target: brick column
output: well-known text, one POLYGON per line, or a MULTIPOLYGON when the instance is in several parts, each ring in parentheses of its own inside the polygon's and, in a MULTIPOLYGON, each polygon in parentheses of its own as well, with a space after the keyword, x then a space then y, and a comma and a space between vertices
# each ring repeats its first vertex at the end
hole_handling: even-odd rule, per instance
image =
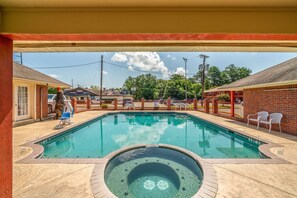
POLYGON ((71 103, 74 110, 74 113, 77 113, 77 100, 74 96, 71 100, 71 103))
POLYGON ((90 97, 87 97, 87 110, 91 110, 91 101, 90 97))
POLYGON ((234 117, 235 115, 234 100, 235 102, 235 92, 234 91, 230 91, 230 96, 231 106, 231 110, 230 114, 231 112, 231 117, 234 117))
MULTIPOLYGON (((12 84, 13 76, 13 41, 4 37, 0 36, 0 90, 3 96, 0 100, 0 198, 8 198, 12 197, 12 132, 13 98, 13 82, 12 84)), ((13 107, 17 108, 16 106, 13 107)))
POLYGON ((194 110, 197 110, 198 108, 197 101, 198 103, 197 98, 194 98, 193 102, 194 110))
POLYGON ((117 110, 118 105, 117 98, 114 98, 114 110, 117 110))
POLYGON ((212 98, 212 114, 218 114, 218 100, 216 98, 212 98))
POLYGON ((167 102, 167 110, 171 110, 171 97, 168 97, 167 102))
POLYGON ((141 110, 144 110, 144 103, 145 99, 143 98, 141 98, 141 110))
POLYGON ((209 113, 210 112, 209 109, 209 100, 205 98, 203 102, 204 104, 204 111, 205 113, 209 113))

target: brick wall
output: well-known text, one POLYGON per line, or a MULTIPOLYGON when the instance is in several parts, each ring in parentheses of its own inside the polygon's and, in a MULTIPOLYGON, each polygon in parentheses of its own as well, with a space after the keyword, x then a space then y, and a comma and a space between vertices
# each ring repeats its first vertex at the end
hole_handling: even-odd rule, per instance
POLYGON ((41 85, 37 85, 36 88, 36 119, 44 118, 48 116, 48 87, 46 86, 41 85), (40 102, 41 101, 40 97, 42 94, 42 108, 40 102), (42 116, 40 115, 41 113, 41 107, 42 109, 42 116))
MULTIPOLYGON (((244 90, 244 118, 246 122, 247 115, 255 113, 259 111, 268 111, 269 113, 278 112, 283 114, 282 125, 282 131, 290 134, 297 135, 297 85, 292 85, 288 86, 284 86, 272 87, 253 89, 248 89, 244 90)), ((279 131, 278 127, 274 125, 273 130, 279 131)))

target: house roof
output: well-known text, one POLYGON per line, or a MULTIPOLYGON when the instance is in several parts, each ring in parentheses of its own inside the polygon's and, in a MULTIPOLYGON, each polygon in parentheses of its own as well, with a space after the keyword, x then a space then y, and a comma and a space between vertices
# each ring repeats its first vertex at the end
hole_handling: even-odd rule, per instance
POLYGON ((226 85, 221 86, 214 89, 208 90, 204 92, 213 92, 230 90, 230 91, 234 90, 235 91, 241 90, 249 88, 256 88, 272 86, 287 85, 293 84, 297 84, 297 57, 294 58, 286 61, 264 70, 255 74, 226 85))
POLYGON ((100 95, 91 90, 79 87, 77 88, 64 90, 64 95, 71 96, 98 96, 100 95))
POLYGON ((13 64, 13 77, 16 78, 24 79, 34 81, 40 83, 45 83, 52 87, 58 87, 65 88, 70 87, 70 85, 44 74, 35 70, 15 62, 13 64))

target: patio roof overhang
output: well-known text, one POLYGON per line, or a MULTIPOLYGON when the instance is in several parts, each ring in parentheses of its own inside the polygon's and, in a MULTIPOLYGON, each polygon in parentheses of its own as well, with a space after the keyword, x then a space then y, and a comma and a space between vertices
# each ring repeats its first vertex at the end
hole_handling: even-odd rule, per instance
POLYGON ((42 1, 30 0, 23 1, 15 0, 0 0, 0 90, 6 94, 7 100, 1 100, 0 105, 0 148, 1 152, 0 159, 0 169, 5 174, 0 174, 0 198, 12 197, 12 65, 12 51, 19 51, 134 51, 138 50, 157 51, 297 51, 297 0, 271 0, 267 1, 251 0, 236 1, 232 0, 211 1, 207 0, 153 0, 149 1, 129 0, 115 0, 111 1, 97 0, 46 0, 42 1))
POLYGON ((266 88, 269 89, 269 87, 284 86, 291 85, 295 85, 297 84, 297 80, 292 80, 294 81, 286 81, 270 83, 260 84, 248 86, 237 87, 223 88, 220 89, 219 87, 214 89, 206 90, 205 93, 217 92, 228 91, 244 91, 246 89, 266 88))

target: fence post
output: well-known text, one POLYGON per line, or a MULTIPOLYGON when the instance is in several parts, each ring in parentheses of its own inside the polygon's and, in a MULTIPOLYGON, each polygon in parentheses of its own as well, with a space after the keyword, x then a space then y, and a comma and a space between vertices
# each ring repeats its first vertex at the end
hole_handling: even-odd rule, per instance
POLYGON ((87 97, 87 110, 90 110, 91 108, 91 101, 90 97, 87 97))
POLYGON ((141 110, 144 110, 144 102, 145 100, 142 96, 141 101, 141 110))
POLYGON ((212 98, 212 114, 218 114, 218 102, 216 98, 212 98))
POLYGON ((114 98, 114 110, 117 110, 118 102, 117 103, 117 98, 114 98))
POLYGON ((74 113, 77 113, 77 100, 74 96, 71 100, 71 103, 74 110, 74 113))
POLYGON ((231 106, 231 110, 230 114, 231 112, 231 117, 235 117, 235 108, 234 107, 235 103, 234 98, 235 100, 235 92, 234 91, 230 91, 230 96, 231 106))
POLYGON ((167 102, 167 110, 171 110, 171 97, 168 97, 167 102))
POLYGON ((209 101, 206 97, 203 102, 204 102, 204 109, 205 113, 209 113, 209 101))
POLYGON ((193 106, 194 110, 197 110, 198 109, 197 102, 198 102, 196 97, 195 99, 194 97, 193 104, 194 108, 193 106))

